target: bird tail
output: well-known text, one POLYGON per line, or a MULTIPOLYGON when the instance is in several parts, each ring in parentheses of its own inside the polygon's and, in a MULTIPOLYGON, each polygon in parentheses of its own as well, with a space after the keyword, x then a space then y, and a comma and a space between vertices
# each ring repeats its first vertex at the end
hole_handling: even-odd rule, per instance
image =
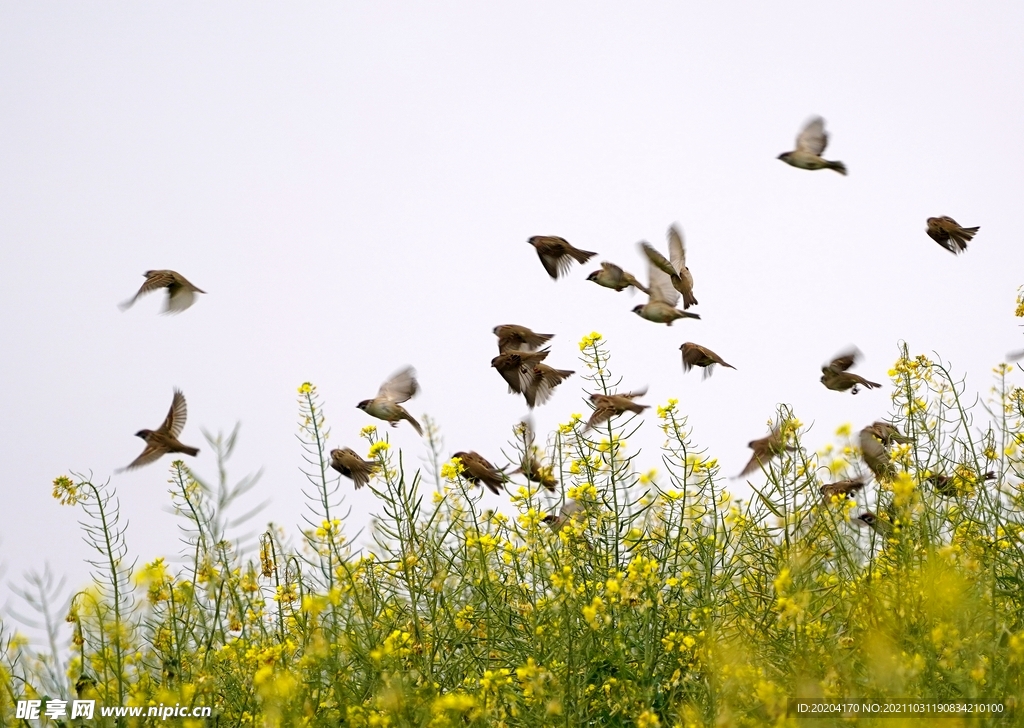
POLYGON ((851 375, 850 376, 854 377, 858 382, 869 389, 876 388, 880 388, 882 385, 878 383, 872 382, 863 378, 858 375, 851 375))
POLYGON ((844 163, 837 161, 832 162, 827 162, 827 168, 831 169, 845 176, 847 175, 847 169, 844 163))
POLYGON ((683 311, 685 312, 681 312, 683 317, 695 319, 701 319, 701 318, 700 314, 683 311))
POLYGON ((692 306, 699 304, 692 292, 686 292, 683 294, 684 308, 685 310, 692 306))
POLYGON ((638 414, 642 414, 644 409, 651 407, 648 405, 644 405, 634 402, 626 408, 631 412, 638 414))
POLYGON ((186 446, 182 446, 181 451, 183 453, 193 457, 197 456, 199 452, 198 448, 186 446))
POLYGON ((641 284, 633 275, 627 274, 626 279, 627 283, 637 290, 642 292, 647 295, 651 295, 649 289, 641 284))
POLYGON ((418 422, 412 415, 405 411, 405 419, 407 419, 421 437, 423 434, 423 430, 421 426, 418 422))
POLYGON ((984 480, 993 480, 997 478, 997 474, 993 471, 989 471, 984 474, 983 479, 984 480))
POLYGON ((588 260, 597 254, 594 252, 586 251, 574 248, 568 250, 568 254, 581 264, 585 264, 588 260))

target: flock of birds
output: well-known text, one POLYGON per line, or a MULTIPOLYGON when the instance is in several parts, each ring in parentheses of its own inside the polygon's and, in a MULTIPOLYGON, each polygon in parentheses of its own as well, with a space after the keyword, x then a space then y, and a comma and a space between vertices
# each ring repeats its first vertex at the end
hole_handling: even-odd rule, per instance
MULTIPOLYGON (((632 311, 645 320, 669 326, 679 319, 700 319, 700 315, 688 310, 699 303, 694 294, 694 279, 686 263, 685 247, 680 230, 674 225, 668 229, 668 257, 646 242, 638 244, 648 267, 647 286, 615 263, 606 261, 586 279, 618 292, 631 287, 648 295, 647 303, 635 306, 632 311)), ((558 386, 575 372, 553 368, 545 363, 553 334, 538 334, 525 327, 511 324, 494 327, 499 352, 491 363, 513 393, 522 395, 531 409, 546 402, 558 386)), ((452 456, 460 460, 464 479, 499 494, 510 475, 519 474, 553 492, 559 487, 551 466, 540 463, 529 419, 523 421, 524 447, 522 463, 508 474, 475 451, 459 451, 452 456)), ((382 384, 375 398, 360 401, 356 407, 394 427, 404 419, 422 436, 423 428, 403 406, 420 389, 412 366, 397 372, 382 384)), ((135 434, 146 442, 143 452, 121 472, 151 463, 170 452, 196 456, 199 450, 178 441, 188 415, 183 393, 175 389, 171 407, 163 423, 156 430, 142 429, 135 434)), ((795 168, 810 170, 831 169, 845 176, 848 170, 842 162, 823 159, 828 138, 822 117, 811 118, 796 139, 796 148, 777 157, 795 168)), ((894 478, 895 472, 888 452, 894 442, 910 442, 893 425, 878 421, 860 431, 862 457, 869 470, 880 480, 894 478)), ((120 306, 127 310, 141 295, 167 288, 166 313, 179 313, 190 307, 202 291, 174 270, 151 270, 136 295, 120 306)), ((528 239, 552 280, 569 273, 573 263, 586 264, 597 253, 579 249, 558 236, 535 236, 528 239)), ((871 389, 882 386, 849 371, 860 353, 853 348, 822 367, 821 383, 830 390, 857 393, 860 387, 871 389)), ((626 412, 640 414, 650 406, 634 401, 646 393, 646 388, 632 392, 590 395, 593 410, 585 431, 626 412)), ((926 232, 934 241, 953 254, 964 252, 979 228, 960 226, 954 219, 945 216, 928 218, 926 232)), ((379 466, 346 447, 331 450, 331 466, 359 488, 367 484, 379 466)), ((753 455, 738 477, 746 476, 793 447, 786 444, 781 424, 765 437, 748 443, 753 455)), ((691 341, 680 345, 684 372, 699 366, 708 377, 716 365, 736 369, 713 351, 691 341)), ((864 477, 823 485, 820 492, 827 499, 852 496, 866 486, 864 477)), ((557 514, 544 519, 555 531, 583 510, 576 502, 567 499, 557 514)), ((883 534, 893 527, 867 510, 855 520, 883 534)), ((952 494, 950 476, 933 475, 928 480, 938 493, 952 494)))

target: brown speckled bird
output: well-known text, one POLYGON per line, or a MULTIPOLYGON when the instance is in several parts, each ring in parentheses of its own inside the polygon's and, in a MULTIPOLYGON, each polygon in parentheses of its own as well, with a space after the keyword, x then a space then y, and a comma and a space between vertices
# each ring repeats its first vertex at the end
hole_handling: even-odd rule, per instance
POLYGON ((522 391, 528 405, 531 409, 548 401, 552 395, 555 388, 575 373, 571 370, 558 370, 540 362, 531 369, 528 381, 522 391))
POLYGON ((192 284, 180 274, 172 270, 150 270, 143 274, 146 279, 144 283, 133 297, 119 305, 122 310, 131 307, 139 297, 164 287, 169 291, 164 314, 177 314, 189 308, 194 302, 196 293, 206 293, 192 284))
POLYGON ((507 383, 511 392, 522 394, 533 385, 534 373, 534 368, 544 360, 549 354, 549 348, 538 351, 509 350, 493 358, 491 364, 507 383))
POLYGON ((854 349, 841 355, 822 367, 822 376, 820 380, 826 388, 835 391, 844 391, 851 390, 854 395, 858 393, 858 384, 869 389, 882 387, 879 383, 872 382, 847 371, 856 361, 859 356, 859 351, 854 349))
POLYGON ((649 293, 648 289, 641 284, 635 277, 615 264, 606 261, 601 263, 601 270, 592 272, 586 280, 594 282, 600 286, 612 289, 619 292, 631 286, 645 293, 649 293))
POLYGON ((863 430, 869 432, 879 439, 886 448, 890 447, 894 442, 898 443, 907 444, 911 443, 912 439, 904 435, 894 426, 889 423, 882 421, 876 421, 863 430))
POLYGON ((375 398, 361 401, 357 404, 357 408, 364 410, 367 414, 390 423, 393 428, 403 419, 409 421, 419 435, 423 434, 422 428, 413 416, 400 405, 412 398, 418 390, 418 383, 415 377, 415 369, 410 366, 397 372, 381 385, 375 398))
POLYGON ((672 286, 682 296, 684 304, 683 309, 699 304, 693 293, 693 279, 691 273, 686 264, 685 249, 681 232, 675 224, 668 229, 669 255, 668 259, 647 242, 640 242, 641 249, 647 257, 649 261, 668 276, 672 286))
POLYGON ((743 477, 766 465, 772 458, 780 456, 784 451, 796 451, 795 447, 791 445, 786 445, 784 441, 782 423, 774 427, 770 435, 749 442, 748 447, 754 451, 750 460, 737 477, 743 477))
POLYGON ((843 498, 849 497, 866 486, 863 478, 855 478, 822 485, 820 489, 825 504, 829 504, 833 496, 839 496, 843 498))
POLYGON ((888 521, 880 518, 871 511, 866 511, 850 521, 859 527, 869 527, 879 535, 883 537, 888 537, 893 533, 894 529, 893 525, 888 521))
POLYGON ((570 270, 572 259, 581 264, 586 262, 597 253, 581 250, 576 248, 563 238, 556 236, 533 236, 527 242, 535 247, 542 264, 552 279, 557 279, 560 275, 564 275, 570 270))
POLYGON ((607 395, 601 394, 591 394, 590 399, 594 407, 592 414, 584 430, 595 427, 607 421, 614 416, 620 415, 627 411, 637 414, 642 414, 643 410, 649 408, 649 405, 644 405, 634 402, 633 400, 645 395, 648 387, 644 387, 634 392, 607 395))
POLYGON ((504 353, 511 350, 517 350, 533 351, 542 346, 555 335, 538 334, 526 327, 515 325, 499 325, 494 328, 493 332, 498 338, 499 353, 504 353))
POLYGON ((926 232, 938 244, 955 255, 965 251, 969 243, 981 227, 963 227, 950 217, 942 216, 928 218, 926 232))
MULTIPOLYGON (((966 479, 962 477, 952 476, 941 474, 933 474, 923 479, 923 482, 929 484, 936 493, 945 497, 953 497, 961 493, 961 488, 957 486, 962 483, 965 488, 970 488, 971 482, 975 478, 966 479)), ((995 471, 988 471, 982 476, 981 481, 993 480, 997 478, 995 471)))
POLYGON ((553 514, 546 515, 541 521, 548 525, 555 534, 559 533, 568 521, 573 518, 581 518, 585 513, 584 507, 575 500, 566 500, 561 507, 557 515, 553 514))
POLYGON ((130 464, 117 472, 134 469, 151 463, 168 453, 182 453, 195 457, 200 450, 180 443, 177 439, 185 426, 187 415, 187 408, 185 398, 180 390, 175 390, 170 409, 165 420, 156 431, 144 429, 137 432, 136 436, 145 440, 146 446, 141 454, 130 464))
POLYGON ((895 477, 896 470, 890 459, 889 454, 883 443, 875 435, 873 430, 871 426, 860 430, 859 441, 862 457, 865 463, 879 481, 888 481, 895 477))
POLYGON ((683 371, 687 372, 694 367, 703 367, 702 380, 710 376, 715 365, 721 365, 725 367, 735 369, 732 365, 724 361, 719 355, 707 348, 691 342, 686 342, 679 347, 682 353, 683 371))
POLYGON ((504 474, 483 457, 474 451, 457 451, 453 456, 461 461, 463 469, 462 476, 465 480, 478 485, 482 483, 488 487, 494 494, 499 494, 505 478, 504 474))
POLYGON ((541 449, 535 445, 535 434, 531 417, 527 417, 517 427, 516 431, 523 439, 523 449, 520 461, 520 466, 511 472, 511 474, 523 474, 528 481, 536 483, 551 492, 556 492, 559 481, 555 478, 552 465, 543 465, 541 458, 541 449))
MULTIPOLYGON (((631 310, 642 318, 657 323, 662 323, 671 326, 673 321, 682 318, 701 319, 700 315, 680 310, 675 307, 679 300, 680 294, 673 284, 671 276, 652 260, 648 260, 649 286, 649 302, 635 307, 631 310)), ((650 246, 646 243, 641 243, 641 247, 646 251, 650 246)))
POLYGON ((824 129, 824 120, 820 117, 815 117, 810 120, 798 136, 796 142, 796 150, 780 154, 777 158, 796 168, 809 170, 831 169, 845 176, 848 172, 843 162, 826 160, 820 156, 827 146, 828 136, 824 129))
POLYGON ((351 479, 356 490, 368 484, 370 478, 379 466, 377 462, 363 460, 354 450, 347 448, 334 449, 330 451, 331 461, 331 467, 342 475, 351 479))

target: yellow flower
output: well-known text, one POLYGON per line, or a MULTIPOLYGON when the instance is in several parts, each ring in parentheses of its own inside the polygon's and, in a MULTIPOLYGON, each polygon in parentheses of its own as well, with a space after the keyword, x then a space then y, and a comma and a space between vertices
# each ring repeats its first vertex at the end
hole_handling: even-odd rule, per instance
POLYGON ((460 474, 464 471, 464 467, 460 458, 454 456, 449 462, 442 465, 441 472, 441 476, 447 480, 452 481, 456 480, 460 474))
POLYGON ((75 505, 79 502, 87 499, 88 492, 78 486, 68 476, 62 475, 54 479, 53 484, 53 497, 59 500, 62 505, 75 505))
POLYGON ((298 393, 304 395, 310 394, 315 388, 310 382, 304 382, 298 389, 298 393))
POLYGON ((656 714, 648 710, 644 710, 637 718, 636 722, 637 728, 659 728, 660 724, 660 720, 656 714))
POLYGON ((372 445, 368 455, 369 459, 377 458, 379 454, 387 451, 390 447, 388 443, 384 441, 377 441, 372 445))
POLYGON ((580 342, 579 345, 580 350, 582 351, 594 345, 603 338, 601 334, 597 332, 592 332, 592 333, 583 337, 580 342))

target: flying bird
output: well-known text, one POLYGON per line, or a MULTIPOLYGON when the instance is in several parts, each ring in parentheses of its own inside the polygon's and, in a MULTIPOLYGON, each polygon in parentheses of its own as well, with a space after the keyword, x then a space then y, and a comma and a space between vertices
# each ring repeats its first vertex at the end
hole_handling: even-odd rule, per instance
POLYGON ((408 421, 422 437, 423 431, 419 423, 400 405, 415 395, 418 390, 418 383, 415 377, 415 369, 410 366, 397 372, 390 378, 382 384, 375 398, 364 400, 358 403, 357 407, 373 417, 387 421, 394 427, 403 419, 408 421))
POLYGON ((683 371, 687 372, 696 366, 705 369, 701 378, 705 379, 710 376, 715 365, 719 364, 725 367, 735 369, 732 365, 724 361, 719 355, 707 348, 691 342, 686 342, 679 347, 682 353, 683 371))
POLYGON ((584 430, 589 429, 608 421, 612 416, 620 415, 627 411, 637 414, 642 414, 643 410, 649 408, 649 405, 643 405, 632 401, 646 394, 648 388, 644 387, 638 391, 612 395, 596 394, 589 395, 594 408, 594 410, 584 430))
POLYGON ((545 364, 541 363, 533 366, 529 374, 529 378, 522 392, 530 408, 543 404, 549 400, 555 388, 575 372, 571 370, 557 370, 545 364))
POLYGON ((824 503, 828 504, 833 496, 839 496, 845 499, 851 496, 865 487, 865 481, 861 478, 855 478, 822 485, 820 491, 824 499, 824 503))
POLYGON ((195 293, 204 293, 206 292, 196 287, 178 273, 172 270, 150 270, 143 274, 146 280, 135 295, 129 300, 118 305, 123 311, 132 306, 139 297, 161 288, 165 288, 169 291, 164 314, 177 314, 189 308, 195 301, 195 293))
POLYGON ((594 282, 600 286, 612 289, 619 292, 631 286, 645 293, 649 293, 648 289, 641 284, 635 277, 615 264, 606 261, 601 263, 601 270, 592 272, 586 280, 594 282))
POLYGON ((669 252, 668 260, 650 244, 645 241, 641 242, 641 248, 650 262, 656 266, 668 276, 673 287, 683 298, 684 304, 683 309, 699 304, 693 293, 693 279, 685 260, 685 249, 681 232, 677 226, 673 224, 668 230, 669 252))
POLYGON ((482 483, 488 487, 494 494, 499 494, 505 478, 504 474, 483 457, 474 451, 465 452, 461 451, 455 453, 453 457, 459 458, 463 467, 462 475, 465 480, 478 485, 482 483))
POLYGON ((165 420, 156 431, 144 429, 137 432, 136 436, 145 440, 146 446, 143 451, 132 463, 117 472, 122 472, 143 466, 155 461, 165 454, 170 453, 182 453, 195 457, 200 450, 180 443, 177 439, 185 426, 187 415, 187 408, 185 399, 181 391, 176 389, 173 396, 172 404, 165 420))
POLYGON ((972 240, 981 227, 963 227, 950 217, 943 216, 928 218, 926 231, 929 236, 941 246, 955 255, 965 251, 967 247, 967 242, 972 240))
POLYGON ((377 462, 363 460, 354 450, 347 448, 334 449, 330 451, 331 467, 342 475, 351 479, 356 490, 368 484, 370 478, 379 466, 377 462))
MULTIPOLYGON (((679 310, 675 307, 680 297, 679 291, 673 286, 671 277, 666 271, 652 260, 648 260, 649 278, 649 303, 635 307, 631 310, 642 318, 657 323, 664 323, 671 326, 672 322, 681 318, 701 319, 699 314, 679 310)), ((646 251, 650 246, 646 243, 641 243, 641 247, 646 251)))
POLYGON ((850 521, 859 527, 869 527, 879 535, 883 537, 888 537, 893 533, 894 529, 893 525, 887 521, 879 518, 872 511, 866 511, 850 521))
POLYGON ((838 172, 843 175, 847 174, 846 166, 842 162, 825 160, 820 156, 827 146, 828 136, 824 129, 824 120, 820 117, 815 117, 809 121, 796 139, 796 150, 780 154, 777 158, 790 165, 801 169, 816 170, 827 168, 838 172))
MULTIPOLYGON (((946 497, 954 497, 960 492, 957 481, 965 479, 943 474, 933 474, 923 479, 934 489, 937 494, 946 497)), ((981 481, 993 480, 997 478, 995 471, 988 471, 982 476, 981 481)))
POLYGON ((862 457, 865 463, 878 480, 891 480, 895 475, 895 468, 890 459, 889 454, 884 445, 875 435, 873 430, 871 426, 860 430, 859 439, 862 457))
POLYGON ((534 351, 542 346, 555 335, 538 334, 526 327, 515 325, 499 325, 492 330, 498 338, 499 353, 504 353, 511 350, 517 350, 534 351))
POLYGON ((542 464, 540 457, 540 448, 535 445, 535 434, 531 417, 527 417, 520 424, 518 432, 523 436, 523 448, 520 466, 510 474, 522 474, 528 481, 536 483, 551 492, 556 492, 558 485, 558 481, 554 475, 552 466, 542 464))
POLYGON ((795 451, 797 447, 786 445, 781 423, 774 427, 770 435, 749 442, 748 447, 754 451, 750 460, 737 477, 743 477, 766 465, 773 458, 779 456, 786 451, 795 451))
POLYGON ((854 349, 841 355, 822 367, 823 374, 820 380, 826 388, 835 391, 844 391, 851 390, 854 395, 858 393, 858 384, 870 389, 882 387, 879 383, 872 382, 847 371, 855 363, 859 356, 859 351, 854 349))
POLYGON ((912 439, 901 434, 897 428, 891 424, 883 421, 876 421, 869 426, 863 429, 879 439, 886 448, 890 447, 895 442, 905 444, 911 443, 912 439))
POLYGON ((508 350, 492 359, 491 364, 507 383, 511 392, 523 394, 525 390, 531 387, 534 377, 534 368, 544 360, 549 354, 549 348, 538 351, 508 350))
POLYGON ((527 242, 535 247, 542 264, 552 279, 556 279, 561 275, 568 274, 573 259, 580 264, 584 264, 597 253, 581 250, 576 248, 563 238, 555 236, 533 236, 527 242))

